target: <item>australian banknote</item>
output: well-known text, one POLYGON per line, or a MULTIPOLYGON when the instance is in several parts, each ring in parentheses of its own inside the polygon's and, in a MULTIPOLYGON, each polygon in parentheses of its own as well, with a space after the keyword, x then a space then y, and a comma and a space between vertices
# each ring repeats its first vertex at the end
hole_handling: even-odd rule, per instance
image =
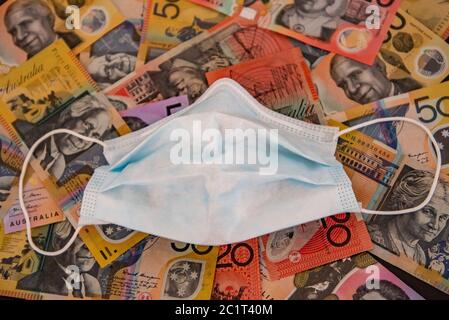
POLYGON ((131 22, 126 21, 110 31, 79 54, 79 59, 99 88, 103 90, 112 84, 118 81, 135 70, 141 37, 136 28, 131 22))
MULTIPOLYGON (((382 216, 367 216, 368 226, 372 240, 375 244, 373 253, 445 292, 449 292, 449 274, 447 252, 449 228, 447 224, 449 208, 447 192, 448 188, 448 165, 449 161, 447 143, 449 135, 448 92, 449 82, 444 83, 382 100, 377 102, 357 107, 332 117, 348 126, 374 118, 395 115, 400 115, 419 121, 431 131, 436 140, 442 156, 442 170, 436 190, 429 204, 422 209, 411 214, 382 216)), ((413 124, 398 122, 376 125, 364 130, 364 134, 375 138, 398 152, 402 159, 386 177, 387 184, 379 182, 379 189, 373 193, 367 207, 383 211, 392 211, 414 207, 420 204, 428 194, 435 172, 436 156, 434 148, 425 132, 413 124)), ((352 154, 353 162, 366 163, 359 166, 359 173, 373 180, 372 170, 377 170, 379 161, 367 161, 362 157, 352 154)), ((353 146, 357 149, 357 143, 353 140, 353 146)), ((349 163, 349 157, 344 162, 349 163)))
POLYGON ((401 1, 392 0, 387 2, 375 0, 368 1, 360 0, 340 0, 315 3, 314 1, 270 0, 265 3, 263 7, 259 9, 254 6, 241 8, 240 14, 248 18, 257 20, 259 26, 281 33, 313 46, 333 52, 369 65, 373 63, 401 1), (258 11, 252 13, 252 10, 258 11))
POLYGON ((364 104, 424 87, 440 83, 449 73, 449 44, 403 10, 399 10, 372 66, 366 65, 339 55, 330 54, 319 59, 313 67, 312 74, 321 100, 326 113, 336 112, 346 110, 359 104, 364 104))
MULTIPOLYGON (((128 128, 119 115, 103 96, 97 93, 95 84, 80 65, 78 61, 64 42, 59 40, 5 76, 0 79, 0 89, 2 93, 0 103, 1 107, 0 114, 1 124, 13 142, 19 146, 23 154, 27 154, 34 142, 44 134, 57 128, 71 129, 85 135, 96 136, 100 138, 113 137, 128 132, 128 128), (92 120, 92 125, 87 127, 80 124, 92 120)), ((95 168, 105 163, 101 147, 72 138, 56 135, 38 147, 30 164, 44 183, 53 189, 53 194, 62 208, 73 206, 82 195, 82 189, 95 168)), ((75 220, 76 214, 69 217, 75 220)))
POLYGON ((442 38, 445 39, 449 36, 449 2, 445 0, 429 0, 425 1, 413 0, 402 0, 400 7, 418 20, 442 38))
POLYGON ((264 300, 282 300, 286 299, 291 300, 422 300, 423 298, 411 288, 373 258, 368 253, 362 253, 358 255, 348 257, 341 260, 290 276, 279 280, 271 281, 267 277, 263 262, 261 263, 262 295, 264 300))
POLYGON ((208 87, 205 75, 208 72, 249 60, 278 52, 293 47, 290 41, 284 36, 260 28, 252 21, 238 17, 231 17, 216 26, 177 46, 164 54, 142 66, 119 82, 104 91, 110 99, 120 100, 130 106, 152 101, 160 100, 179 95, 188 95, 191 103, 197 99, 208 87))
MULTIPOLYGON (((80 236, 89 249, 93 254, 100 267, 104 267, 112 262, 127 251, 132 246, 144 238, 146 234, 111 224, 105 224, 107 225, 89 226, 82 229, 80 236)), ((123 110, 120 114, 122 118, 127 124, 132 131, 136 131, 183 109, 188 105, 188 100, 186 96, 180 96, 157 102, 145 104, 129 110, 123 110)))
MULTIPOLYGON (((78 238, 67 252, 55 257, 46 257, 38 255, 31 249, 26 241, 25 231, 3 236, 0 246, 0 295, 28 299, 115 299, 126 300, 175 299, 209 299, 211 294, 215 270, 218 248, 191 245, 149 236, 133 247, 107 267, 101 268, 83 242, 78 238)), ((52 225, 33 229, 33 240, 40 246, 54 250, 58 248, 71 236, 73 229, 67 221, 52 225)))
MULTIPOLYGON (((4 224, 4 232, 7 233, 25 229, 25 221, 17 199, 18 189, 18 177, 20 173, 24 158, 24 156, 19 147, 12 141, 5 136, 0 136, 0 159, 0 185, 1 195, 0 199, 1 203, 0 214, 4 224)), ((45 187, 40 179, 30 169, 30 173, 26 180, 24 187, 24 200, 30 216, 31 227, 34 227, 57 222, 64 219, 64 215, 49 192, 45 187)))
POLYGON ((372 249, 372 244, 364 222, 360 214, 343 213, 331 217, 292 227, 263 236, 259 238, 260 252, 265 264, 268 277, 273 280, 284 278, 299 272, 310 269, 349 256, 368 250, 372 249))
POLYGON ((293 118, 304 120, 315 123, 321 123, 323 115, 320 102, 306 62, 299 48, 295 48, 248 61, 229 67, 206 73, 206 77, 209 85, 221 78, 230 78, 236 81, 240 84, 258 100, 264 106, 293 118))
MULTIPOLYGON (((82 229, 80 236, 89 249, 93 254, 100 267, 104 267, 112 262, 127 251, 132 246, 144 238, 146 234, 111 224, 105 224, 107 225, 89 226, 82 229)), ((140 105, 135 108, 121 111, 120 115, 132 131, 137 131, 185 108, 188 104, 187 96, 180 96, 157 102, 140 105)))
MULTIPOLYGON (((55 200, 52 195, 39 178, 33 172, 28 179, 24 188, 24 199, 27 210, 30 217, 31 228, 61 221, 65 219, 64 213, 55 200)), ((17 197, 18 193, 18 185, 16 184, 10 189, 11 195, 4 203, 6 210, 3 220, 5 233, 17 232, 26 228, 25 219, 17 197)))
POLYGON ((257 239, 251 239, 239 243, 220 246, 218 255, 213 289, 211 299, 218 300, 261 300, 261 282, 259 266, 259 256, 258 243, 257 239))
POLYGON ((0 41, 2 45, 0 49, 0 63, 10 67, 18 66, 60 38, 77 54, 111 30, 124 21, 124 18, 115 5, 108 0, 76 1, 78 17, 69 17, 65 9, 74 1, 46 0, 25 1, 21 0, 10 0, 0 6, 0 41), (75 25, 79 21, 79 26, 75 25))
MULTIPOLYGON (((1 108, 0 113, 1 125, 13 142, 17 144, 23 154, 27 154, 30 147, 44 134, 58 128, 71 129, 83 135, 104 139, 109 139, 129 132, 129 128, 106 98, 97 92, 95 84, 64 42, 59 40, 0 79, 0 89, 2 93, 0 102, 1 108)), ((84 188, 96 167, 107 164, 102 148, 69 135, 59 134, 51 137, 38 146, 30 163, 36 173, 71 223, 76 226, 84 188)), ((107 225, 102 227, 88 226, 84 228, 80 235, 101 264, 110 262, 143 238, 144 234, 134 232, 130 230, 118 232, 114 226, 107 225), (108 227, 113 228, 111 233, 108 227)))
POLYGON ((143 26, 146 9, 147 0, 111 0, 127 21, 132 23, 138 32, 141 34, 143 26))
POLYGON ((189 40, 202 32, 211 28, 223 20, 226 16, 216 11, 193 3, 186 0, 178 0, 174 1, 166 0, 147 0, 147 7, 144 26, 142 36, 142 42, 140 48, 138 62, 139 66, 144 64, 156 56, 155 52, 162 52, 170 49, 182 42, 189 40))

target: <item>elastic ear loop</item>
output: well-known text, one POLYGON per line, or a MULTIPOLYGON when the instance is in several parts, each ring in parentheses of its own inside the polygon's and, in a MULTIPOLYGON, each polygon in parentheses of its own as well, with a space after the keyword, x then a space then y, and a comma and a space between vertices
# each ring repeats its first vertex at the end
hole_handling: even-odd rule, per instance
POLYGON ((342 135, 346 134, 352 131, 374 124, 386 122, 397 121, 402 121, 411 123, 416 125, 423 129, 429 137, 434 147, 436 153, 437 159, 436 171, 434 177, 434 179, 429 192, 425 200, 419 205, 412 208, 405 209, 393 211, 382 211, 372 210, 361 208, 361 213, 372 214, 389 215, 398 214, 402 214, 409 213, 417 211, 421 209, 429 203, 437 186, 441 169, 441 152, 437 142, 429 129, 419 122, 413 119, 408 118, 404 117, 385 117, 387 118, 374 119, 351 127, 343 130, 337 133, 336 139, 342 135))
POLYGON ((20 206, 24 216, 26 224, 27 238, 30 245, 32 249, 42 255, 49 256, 56 256, 61 254, 67 250, 74 242, 80 231, 83 226, 78 226, 75 231, 73 235, 63 248, 59 250, 52 252, 42 250, 35 245, 32 239, 31 228, 31 224, 28 212, 25 205, 23 195, 23 185, 26 172, 28 165, 35 150, 39 144, 53 135, 63 133, 70 134, 84 140, 95 143, 100 144, 103 148, 107 145, 104 142, 94 138, 84 136, 74 131, 66 129, 57 129, 49 132, 36 141, 30 149, 28 153, 25 158, 22 168, 19 180, 19 200, 20 206))

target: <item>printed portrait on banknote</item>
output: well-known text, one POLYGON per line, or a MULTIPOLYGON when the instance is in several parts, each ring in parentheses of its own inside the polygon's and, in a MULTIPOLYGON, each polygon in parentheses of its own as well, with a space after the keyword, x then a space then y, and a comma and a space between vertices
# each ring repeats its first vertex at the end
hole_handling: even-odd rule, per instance
POLYGON ((209 72, 242 62, 278 52, 293 47, 286 37, 277 34, 260 28, 252 21, 237 16, 224 21, 212 29, 204 32, 176 47, 148 63, 133 74, 107 89, 104 93, 110 98, 118 99, 129 106, 133 107, 137 104, 153 101, 157 101, 177 95, 187 95, 191 103, 197 99, 206 89, 208 85, 205 74, 209 72), (126 102, 126 98, 130 98, 134 104, 126 102))
POLYGON ((2 45, 0 52, 0 64, 4 65, 3 69, 19 65, 32 57, 59 39, 63 40, 74 53, 78 54, 115 27, 124 21, 124 18, 110 1, 102 0, 9 0, 0 6, 0 41, 2 45), (80 24, 78 28, 67 28, 66 23, 67 15, 66 8, 70 5, 78 6, 80 14, 80 24))
MULTIPOLYGON (((179 95, 187 95, 190 101, 194 101, 206 90, 208 86, 205 74, 206 72, 229 66, 232 64, 230 57, 228 57, 219 44, 223 34, 219 33, 207 41, 198 46, 193 46, 159 65, 160 71, 151 73, 146 76, 152 80, 154 87, 152 91, 161 91, 162 95, 159 100, 163 97, 169 97, 179 95)), ((148 95, 151 91, 147 91, 145 86, 152 85, 147 81, 143 81, 139 86, 140 91, 144 94, 148 95)), ((157 93, 155 97, 149 96, 150 99, 157 100, 157 93)))
MULTIPOLYGON (((78 237, 68 250, 62 254, 54 257, 37 256, 29 247, 27 243, 21 251, 22 266, 15 271, 14 279, 17 281, 14 289, 47 295, 81 299, 102 298, 107 299, 114 290, 111 286, 112 277, 116 277, 119 270, 133 265, 140 259, 144 249, 148 250, 155 241, 156 237, 148 237, 135 246, 106 268, 100 268, 93 255, 79 237, 78 237)), ((47 248, 47 250, 53 251, 61 249, 72 235, 75 230, 67 220, 38 230, 33 232, 33 240, 38 246, 47 248)))
MULTIPOLYGON (((51 112, 51 105, 47 108, 48 116, 44 117, 45 121, 34 123, 18 118, 13 125, 28 147, 32 146, 36 140, 46 133, 58 128, 65 128, 76 132, 82 135, 100 139, 111 138, 118 135, 112 131, 112 121, 106 104, 93 95, 86 93, 67 104, 56 112, 51 112)), ((38 146, 34 154, 43 169, 56 179, 57 183, 61 186, 71 178, 81 173, 92 174, 95 168, 107 163, 102 154, 101 147, 68 134, 58 134, 50 137, 38 146)), ((16 98, 12 107, 26 109, 28 98, 24 95, 16 98)), ((57 94, 50 99, 58 99, 57 94)))
MULTIPOLYGON (((276 23, 287 28, 304 35, 320 39, 324 41, 328 41, 336 30, 341 21, 350 18, 345 16, 347 1, 345 0, 295 0, 294 3, 286 5, 279 13, 276 18, 276 23)), ((359 16, 351 17, 350 22, 357 24, 366 19, 367 15, 363 15, 359 16), (354 21, 354 19, 358 20, 360 21, 354 21)))
POLYGON ((80 54, 80 60, 87 70, 90 75, 96 82, 99 88, 103 89, 116 82, 135 70, 137 56, 139 48, 140 36, 131 22, 126 21, 111 31, 80 54))
POLYGON ((166 85, 169 96, 178 95, 188 95, 190 101, 194 101, 209 87, 204 73, 229 66, 232 64, 231 60, 219 46, 212 46, 208 48, 193 47, 185 51, 160 65, 159 66, 162 71, 157 74, 153 77, 158 86, 162 88, 166 85))
MULTIPOLYGON (((347 110, 359 104, 364 104, 437 84, 444 80, 449 71, 448 64, 449 46, 444 40, 439 38, 418 21, 400 9, 395 15, 393 26, 387 33, 386 37, 372 65, 365 64, 341 55, 331 53, 316 61, 312 68, 312 74, 323 104, 328 114, 338 111, 347 110)), ((305 52, 313 51, 306 45, 302 45, 301 49, 305 52)))
POLYGON ((399 79, 390 79, 387 74, 387 68, 385 63, 381 59, 376 58, 372 66, 361 63, 343 56, 334 55, 330 63, 330 75, 337 86, 343 90, 347 98, 359 104, 366 104, 387 97, 394 96, 423 87, 417 81, 410 77, 406 77, 399 79))
POLYGON ((379 280, 379 288, 368 288, 366 283, 361 285, 356 289, 356 293, 353 296, 353 300, 410 300, 410 298, 400 287, 396 285, 392 282, 388 280, 379 280))
POLYGON ((419 295, 409 288, 400 280, 386 270, 371 257, 367 253, 351 257, 305 272, 296 274, 293 281, 297 289, 290 295, 289 300, 296 300, 300 299, 307 300, 396 300, 401 300, 420 299, 419 295), (376 285, 370 285, 368 278, 371 274, 370 266, 379 273, 376 279, 376 285))
MULTIPOLYGON (((56 18, 48 3, 43 0, 16 0, 9 5, 3 17, 6 30, 12 38, 15 45, 26 53, 28 59, 36 54, 59 38, 63 39, 70 48, 76 47, 82 40, 74 33, 69 31, 65 32, 57 32, 54 27, 56 18)), ((61 13, 65 15, 65 8, 64 13, 60 12, 60 8, 61 4, 57 1, 53 0, 52 3, 56 4, 58 8, 57 12, 61 13)))
MULTIPOLYGON (((81 239, 77 238, 72 246, 71 245, 67 251, 60 255, 53 257, 47 257, 43 258, 42 268, 24 277, 17 282, 17 289, 31 291, 68 296, 79 298, 90 297, 101 297, 101 289, 100 284, 96 277, 98 272, 98 265, 93 256, 81 239)), ((72 235, 74 230, 68 220, 51 226, 46 241, 49 246, 48 250, 53 251, 61 249, 72 235)))
MULTIPOLYGON (((368 226, 373 242, 394 254, 399 256, 403 255, 425 267, 434 267, 439 262, 432 262, 440 251, 446 249, 447 238, 449 234, 448 224, 449 216, 449 182, 440 178, 434 194, 429 203, 422 209, 410 214, 387 216, 374 216, 369 222, 368 226)), ((404 166, 397 180, 382 202, 379 210, 401 210, 419 205, 427 195, 434 178, 433 172, 414 169, 408 166, 404 166)), ((448 276, 449 271, 446 259, 442 259, 446 266, 440 270, 448 276)))

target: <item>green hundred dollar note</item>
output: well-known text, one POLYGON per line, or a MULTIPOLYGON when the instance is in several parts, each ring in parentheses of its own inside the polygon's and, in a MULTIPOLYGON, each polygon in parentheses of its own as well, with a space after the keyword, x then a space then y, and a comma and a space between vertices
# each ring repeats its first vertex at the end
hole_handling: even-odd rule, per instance
POLYGON ((381 99, 440 83, 449 73, 449 45, 421 23, 403 10, 399 10, 396 15, 373 65, 369 66, 339 55, 330 54, 318 60, 313 66, 312 75, 316 84, 325 112, 330 113, 346 110, 358 104, 365 104, 381 99))
MULTIPOLYGON (((150 236, 146 238, 105 268, 100 268, 79 237, 66 253, 55 257, 46 257, 38 255, 31 250, 26 240, 26 235, 24 231, 7 235, 0 239, 0 258, 2 262, 0 271, 0 295, 28 299, 106 299, 110 300, 163 299, 209 299, 212 291, 218 248, 190 245, 150 236)), ((33 229, 33 240, 40 246, 53 249, 60 248, 73 233, 73 229, 67 221, 52 225, 33 229)))
POLYGON ((449 1, 443 0, 402 0, 400 8, 406 11, 434 32, 444 39, 446 39, 449 35, 449 1))
MULTIPOLYGON (((375 246, 372 253, 449 294, 449 224, 449 81, 440 84, 351 109, 331 116, 331 118, 350 126, 375 118, 395 115, 409 118, 419 121, 431 131, 439 146, 442 156, 442 169, 435 192, 430 202, 422 209, 411 214, 380 216, 376 215, 368 216, 368 228, 375 246)), ((436 162, 435 151, 425 132, 415 125, 401 122, 374 125, 364 129, 364 134, 368 135, 398 151, 403 158, 388 185, 380 181, 378 192, 373 194, 372 200, 368 207, 382 211, 399 210, 414 207, 420 204, 427 196, 433 181, 436 162)), ((359 166, 360 171, 368 176, 380 164, 373 159, 366 168, 359 166)))

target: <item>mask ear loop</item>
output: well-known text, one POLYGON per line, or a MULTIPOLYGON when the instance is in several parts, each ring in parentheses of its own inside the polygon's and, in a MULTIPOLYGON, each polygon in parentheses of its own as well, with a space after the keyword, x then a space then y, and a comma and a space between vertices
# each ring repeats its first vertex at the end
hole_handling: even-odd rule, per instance
POLYGON ((74 131, 66 129, 57 129, 47 133, 36 141, 30 149, 28 153, 25 158, 22 168, 19 180, 19 203, 25 219, 26 225, 27 238, 30 245, 32 249, 42 255, 49 256, 56 256, 61 254, 67 250, 74 242, 78 235, 82 227, 83 226, 78 226, 75 231, 73 235, 63 248, 59 250, 51 252, 42 250, 35 245, 32 239, 31 228, 31 224, 28 212, 26 208, 23 196, 23 188, 24 180, 27 168, 37 146, 45 140, 54 135, 63 133, 72 135, 77 137, 80 139, 99 144, 105 149, 106 145, 103 141, 93 138, 82 135, 74 131))
POLYGON ((430 190, 425 200, 419 205, 412 208, 405 209, 393 211, 382 211, 372 210, 361 208, 361 213, 372 214, 389 215, 404 214, 413 212, 417 211, 421 209, 429 203, 437 186, 441 169, 441 152, 439 148, 438 144, 431 132, 428 128, 416 120, 404 117, 385 117, 387 118, 374 119, 351 127, 338 132, 335 138, 336 139, 341 136, 355 130, 371 125, 379 123, 395 121, 399 121, 408 122, 416 125, 424 130, 429 137, 434 147, 437 158, 436 169, 433 182, 431 186, 430 190))

